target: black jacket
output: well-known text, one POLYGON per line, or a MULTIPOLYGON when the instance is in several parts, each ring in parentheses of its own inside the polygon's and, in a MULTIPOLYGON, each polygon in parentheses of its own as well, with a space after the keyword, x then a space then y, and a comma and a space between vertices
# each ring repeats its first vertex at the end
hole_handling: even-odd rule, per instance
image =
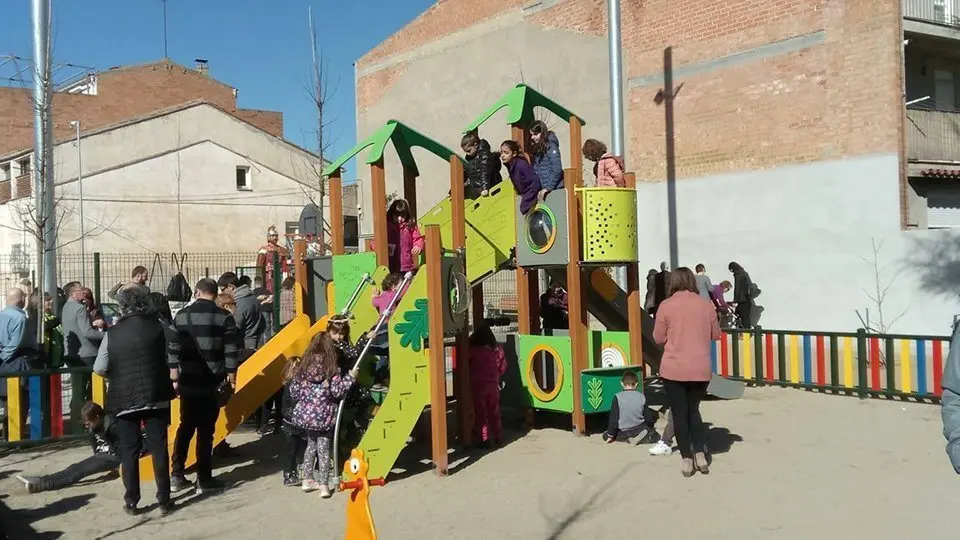
POLYGON ((180 368, 179 383, 181 394, 187 395, 214 392, 225 379, 227 373, 237 372, 241 337, 232 315, 219 307, 212 301, 199 298, 197 301, 179 311, 173 325, 177 337, 169 341, 167 352, 168 368, 180 368))
POLYGON ((105 410, 114 415, 127 410, 139 408, 152 404, 169 401, 175 396, 166 361, 166 341, 164 327, 160 321, 154 316, 136 313, 122 317, 108 332, 107 352, 110 360, 106 373, 109 382, 105 410))
POLYGON ((464 177, 465 181, 465 198, 472 199, 479 197, 481 192, 490 189, 502 181, 501 170, 502 164, 497 153, 492 152, 490 145, 486 140, 481 140, 477 154, 465 157, 464 177))
POLYGON ((750 292, 752 281, 749 275, 746 271, 734 272, 734 289, 733 302, 738 303, 748 303, 752 302, 750 292))

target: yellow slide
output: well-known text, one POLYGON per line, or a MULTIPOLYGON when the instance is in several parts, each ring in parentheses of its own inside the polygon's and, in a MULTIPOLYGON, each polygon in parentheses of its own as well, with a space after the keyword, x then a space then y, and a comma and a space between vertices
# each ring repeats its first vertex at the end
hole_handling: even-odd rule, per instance
MULTIPOLYGON (((244 420, 254 413, 267 399, 282 388, 282 372, 288 358, 302 355, 312 338, 326 326, 326 317, 311 326, 308 316, 301 313, 289 323, 254 354, 241 365, 237 373, 237 383, 236 392, 227 405, 221 409, 214 436, 214 445, 218 444, 244 420)), ((172 457, 174 441, 179 422, 179 400, 173 400, 171 404, 171 422, 168 432, 168 445, 172 457)), ((147 481, 153 479, 153 471, 151 457, 147 456, 140 459, 141 481, 147 481)), ((187 468, 195 462, 195 437, 191 442, 186 462, 187 468)))

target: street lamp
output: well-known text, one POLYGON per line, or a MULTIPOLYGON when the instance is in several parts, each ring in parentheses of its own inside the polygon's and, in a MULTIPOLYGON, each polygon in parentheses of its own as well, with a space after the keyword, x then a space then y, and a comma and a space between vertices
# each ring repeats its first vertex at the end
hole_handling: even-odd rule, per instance
POLYGON ((82 151, 80 133, 80 120, 75 120, 70 122, 71 127, 74 127, 76 131, 75 145, 77 149, 78 170, 77 174, 79 209, 79 233, 81 260, 81 282, 86 283, 85 276, 85 265, 86 261, 85 256, 84 219, 83 202, 82 175, 82 151))

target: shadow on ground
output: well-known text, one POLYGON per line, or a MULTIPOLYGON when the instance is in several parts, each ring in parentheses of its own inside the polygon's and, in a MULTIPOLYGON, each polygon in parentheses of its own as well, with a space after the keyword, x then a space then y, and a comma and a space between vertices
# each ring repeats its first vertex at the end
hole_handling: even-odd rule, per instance
POLYGON ((41 533, 32 527, 32 523, 54 516, 58 516, 72 512, 86 506, 95 495, 89 494, 71 496, 51 503, 43 507, 28 510, 12 511, 3 501, 8 495, 0 495, 0 539, 18 540, 23 539, 39 539, 43 540, 60 538, 65 534, 61 531, 50 531, 41 533))

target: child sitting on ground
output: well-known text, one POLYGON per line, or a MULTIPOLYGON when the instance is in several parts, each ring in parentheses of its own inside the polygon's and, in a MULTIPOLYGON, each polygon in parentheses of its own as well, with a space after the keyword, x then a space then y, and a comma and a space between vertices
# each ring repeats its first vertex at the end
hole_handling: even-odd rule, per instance
POLYGON ((304 431, 307 444, 301 469, 303 491, 312 491, 319 488, 321 498, 329 498, 333 495, 329 485, 331 466, 331 447, 337 411, 340 401, 354 384, 357 374, 356 370, 351 370, 344 376, 337 365, 337 352, 329 335, 325 331, 315 337, 304 355, 291 370, 289 375, 293 385, 291 389, 292 397, 296 402, 292 412, 293 424, 304 431))
POLYGON ((608 444, 617 441, 626 441, 635 444, 652 444, 660 439, 654 428, 657 414, 646 406, 646 399, 643 393, 637 390, 639 383, 639 379, 635 372, 627 371, 621 376, 621 385, 622 391, 616 394, 611 405, 607 431, 603 434, 603 438, 608 444), (637 439, 641 433, 646 433, 642 438, 637 439))
POLYGON ((498 446, 502 443, 503 437, 500 413, 500 378, 506 373, 506 362, 504 350, 500 346, 489 326, 481 323, 469 338, 469 361, 471 390, 473 399, 475 420, 474 434, 480 444, 491 446, 498 446))
POLYGON ((28 492, 34 493, 61 489, 75 484, 85 478, 102 473, 115 472, 120 468, 120 460, 117 449, 118 441, 114 423, 112 419, 107 419, 101 406, 95 403, 88 402, 81 408, 81 416, 85 428, 90 432, 90 436, 93 455, 69 466, 64 470, 47 475, 39 476, 16 475, 16 478, 22 482, 28 492))
POLYGON ((605 144, 595 139, 587 139, 582 148, 583 156, 589 160, 595 162, 593 172, 596 178, 596 187, 624 187, 625 183, 622 158, 608 154, 605 144))
POLYGON ((474 199, 478 197, 488 195, 489 190, 502 181, 500 170, 502 166, 498 156, 491 149, 489 142, 480 138, 476 131, 472 131, 462 136, 461 147, 465 154, 464 180, 465 186, 464 194, 466 199, 474 199))

